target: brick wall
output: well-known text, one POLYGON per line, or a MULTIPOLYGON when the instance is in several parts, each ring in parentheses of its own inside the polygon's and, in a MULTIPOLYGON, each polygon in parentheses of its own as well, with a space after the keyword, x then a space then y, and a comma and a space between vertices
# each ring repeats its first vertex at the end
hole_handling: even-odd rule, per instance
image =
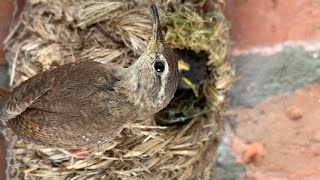
POLYGON ((236 179, 240 177, 247 179, 288 179, 292 180, 307 179, 320 179, 319 163, 320 159, 319 153, 320 145, 320 112, 319 108, 320 100, 320 0, 226 0, 225 14, 232 23, 232 28, 230 33, 233 43, 231 58, 235 66, 237 78, 230 91, 229 108, 226 114, 226 132, 220 153, 215 179, 236 179))
POLYGON ((19 12, 21 12, 23 5, 24 7, 25 0, 1 0, 0 7, 0 50, 0 65, 5 63, 3 47, 3 41, 6 37, 9 32, 10 25, 13 19, 13 14, 16 10, 17 13, 15 14, 19 14, 19 12))
POLYGON ((288 41, 311 41, 320 40, 320 0, 226 0, 225 14, 232 23, 232 28, 230 33, 231 37, 234 42, 234 48, 243 50, 244 49, 266 46, 271 46, 277 43, 282 43, 288 41))

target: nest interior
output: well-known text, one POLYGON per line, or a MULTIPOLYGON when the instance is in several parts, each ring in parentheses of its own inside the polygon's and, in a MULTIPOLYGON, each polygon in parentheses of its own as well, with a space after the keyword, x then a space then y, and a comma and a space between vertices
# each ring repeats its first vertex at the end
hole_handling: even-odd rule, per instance
MULTIPOLYGON (((221 126, 220 112, 226 99, 226 91, 232 80, 232 68, 226 57, 229 42, 228 35, 229 26, 219 9, 221 1, 203 0, 195 1, 163 0, 157 2, 160 13, 160 17, 167 42, 173 48, 198 54, 202 54, 201 58, 190 58, 196 65, 203 61, 205 74, 200 81, 194 82, 189 77, 182 75, 182 81, 187 84, 187 88, 180 87, 174 99, 170 105, 152 119, 141 120, 130 126, 125 128, 117 138, 90 152, 90 157, 82 159, 75 159, 69 157, 57 149, 37 146, 17 138, 10 130, 6 128, 5 135, 8 140, 8 161, 7 176, 16 179, 83 179, 152 179, 191 179, 195 178, 210 179, 212 172, 213 163, 221 126), (187 124, 176 126, 159 126, 156 122, 157 118, 172 121, 189 120, 187 124)), ((152 23, 149 11, 149 1, 103 0, 29 0, 20 16, 11 28, 11 32, 5 41, 6 57, 11 67, 11 85, 17 85, 40 72, 74 61, 92 60, 111 65, 115 63, 120 64, 126 67, 131 65, 145 49, 151 35, 152 23)), ((191 69, 197 69, 191 65, 191 69)), ((181 59, 185 59, 182 54, 181 59)))

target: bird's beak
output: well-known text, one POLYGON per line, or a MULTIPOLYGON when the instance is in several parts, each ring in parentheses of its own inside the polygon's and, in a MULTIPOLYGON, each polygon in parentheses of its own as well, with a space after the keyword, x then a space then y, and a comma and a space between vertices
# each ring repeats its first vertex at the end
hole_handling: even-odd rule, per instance
POLYGON ((151 7, 151 11, 153 19, 153 34, 151 42, 152 40, 152 45, 155 49, 157 42, 161 42, 164 41, 162 33, 160 21, 157 8, 155 4, 151 3, 153 4, 149 7, 151 7))

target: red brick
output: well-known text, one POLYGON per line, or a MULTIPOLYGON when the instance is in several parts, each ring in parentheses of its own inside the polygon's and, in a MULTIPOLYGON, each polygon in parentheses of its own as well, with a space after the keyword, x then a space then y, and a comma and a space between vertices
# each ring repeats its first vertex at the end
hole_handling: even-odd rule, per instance
POLYGON ((0 179, 4 179, 5 170, 6 166, 6 153, 5 142, 4 144, 5 140, 2 134, 0 134, 0 179))
MULTIPOLYGON (((1 0, 0 7, 0 64, 4 64, 7 62, 5 62, 3 46, 3 41, 6 37, 9 32, 10 25, 13 19, 12 17, 13 17, 14 6, 15 0, 1 0)), ((26 0, 18 0, 18 5, 19 9, 18 10, 18 15, 20 11, 21 12, 23 5, 24 7, 25 1, 26 0)))
POLYGON ((1 64, 5 63, 4 56, 3 45, 3 41, 8 33, 9 31, 10 24, 12 19, 12 13, 14 9, 13 4, 14 6, 14 1, 12 0, 3 0, 0 4, 0 25, 1 23, 0 30, 0 64, 1 64))
MULTIPOLYGON (((0 4, 0 49, 0 64, 4 64, 5 62, 4 58, 3 43, 2 43, 7 34, 9 30, 9 26, 10 26, 13 9, 13 5, 14 1, 12 0, 2 0, 0 4)), ((0 138, 0 179, 4 179, 4 173, 6 165, 4 139, 1 133, 0 138)))
POLYGON ((276 0, 226 0, 225 14, 232 23, 232 28, 230 33, 231 37, 234 42, 234 48, 239 49, 245 49, 262 46, 268 46, 287 41, 311 41, 320 40, 320 0, 288 0, 284 1, 276 0))
POLYGON ((320 102, 320 83, 316 83, 311 85, 302 87, 293 92, 270 97, 265 100, 253 108, 238 108, 232 109, 232 113, 235 120, 236 128, 231 131, 227 131, 227 137, 231 137, 226 141, 231 143, 232 151, 238 159, 242 158, 243 162, 255 162, 247 164, 248 169, 247 173, 256 178, 258 172, 260 179, 272 179, 272 177, 276 177, 280 179, 300 179, 320 179, 319 163, 320 159, 319 151, 320 147, 320 121, 318 120, 320 116, 319 106, 320 102), (287 110, 291 108, 303 112, 303 119, 296 121, 288 121, 287 110))

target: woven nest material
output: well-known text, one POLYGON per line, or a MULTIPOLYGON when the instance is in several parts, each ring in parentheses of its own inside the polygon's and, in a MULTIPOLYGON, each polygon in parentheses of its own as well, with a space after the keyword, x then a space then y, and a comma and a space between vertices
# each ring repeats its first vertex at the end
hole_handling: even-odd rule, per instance
MULTIPOLYGON (((90 153, 89 158, 79 159, 71 158, 55 148, 40 147, 17 138, 10 129, 6 129, 5 135, 9 141, 7 176, 13 179, 156 179, 210 179, 216 149, 221 128, 220 112, 226 99, 226 92, 232 78, 232 69, 230 63, 225 59, 228 46, 228 24, 218 9, 219 3, 209 0, 182 2, 178 0, 165 0, 157 2, 166 40, 173 49, 185 49, 206 55, 205 63, 207 74, 199 84, 193 84, 185 78, 185 82, 198 91, 197 97, 190 93, 182 98, 185 100, 192 96, 190 103, 186 105, 186 101, 179 100, 177 96, 169 106, 155 117, 164 118, 189 119, 190 123, 180 126, 158 126, 154 119, 145 119, 125 128, 119 136, 111 142, 105 144, 90 153)), ((130 66, 144 50, 150 38, 152 25, 148 1, 133 0, 129 1, 118 0, 28 0, 24 10, 13 26, 10 33, 5 42, 6 57, 11 67, 12 84, 16 85, 40 72, 66 63, 88 59, 110 64, 115 63, 130 66)))

